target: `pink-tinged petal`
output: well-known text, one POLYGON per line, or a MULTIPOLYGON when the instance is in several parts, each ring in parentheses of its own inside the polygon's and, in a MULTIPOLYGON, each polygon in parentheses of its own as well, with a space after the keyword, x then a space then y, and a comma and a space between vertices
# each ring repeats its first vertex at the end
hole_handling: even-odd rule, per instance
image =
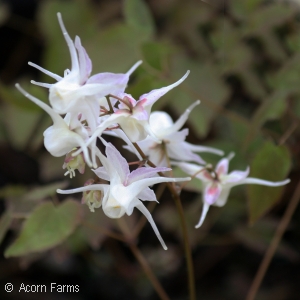
POLYGON ((77 50, 78 53, 79 63, 80 79, 80 83, 81 85, 85 83, 90 75, 92 70, 92 63, 85 49, 81 44, 81 41, 79 37, 77 36, 76 35, 75 42, 75 46, 77 50))
POLYGON ((282 181, 274 182, 260 179, 256 178, 252 178, 248 177, 250 178, 246 178, 240 182, 235 185, 244 184, 255 184, 269 186, 275 187, 285 185, 289 183, 290 181, 290 179, 287 179, 282 181))
POLYGON ((228 172, 229 162, 228 158, 224 158, 220 160, 217 165, 215 169, 218 176, 222 176, 227 175, 228 172))
POLYGON ((128 175, 130 174, 128 162, 126 160, 114 146, 110 143, 108 143, 106 147, 106 155, 109 162, 114 168, 119 175, 122 183, 125 183, 126 180, 128 175))
POLYGON ((140 167, 130 173, 127 178, 126 185, 128 185, 132 184, 132 183, 140 180, 146 178, 154 177, 154 176, 158 177, 159 175, 156 173, 160 172, 164 172, 172 170, 170 168, 162 167, 153 168, 151 167, 140 167))
POLYGON ((222 184, 233 183, 237 183, 245 179, 249 174, 250 169, 248 166, 247 169, 244 171, 234 171, 230 172, 226 177, 225 175, 223 180, 222 178, 222 184))
POLYGON ((181 161, 194 161, 200 164, 205 164, 205 161, 199 156, 195 154, 188 149, 188 147, 186 147, 185 142, 174 142, 176 143, 172 143, 166 144, 167 151, 170 158, 175 159, 181 161))
POLYGON ((103 167, 100 167, 94 170, 92 170, 98 177, 105 180, 110 181, 110 177, 106 169, 104 168, 106 167, 101 166, 103 167))
MULTIPOLYGON (((128 75, 124 74, 118 74, 106 72, 102 73, 99 73, 92 76, 87 80, 86 84, 101 84, 120 85, 124 86, 124 90, 129 80, 129 79, 128 75)), ((119 93, 124 91, 120 90, 119 93)))
POLYGON ((135 120, 147 121, 149 117, 149 116, 146 110, 143 109, 143 107, 137 106, 133 109, 132 119, 133 118, 137 119, 135 120))
POLYGON ((140 202, 139 203, 137 206, 136 204, 136 208, 140 210, 144 215, 145 216, 152 227, 164 250, 167 250, 167 247, 164 242, 161 236, 153 219, 150 213, 147 209, 143 204, 144 203, 140 202))
POLYGON ((220 187, 222 186, 215 182, 210 183, 212 184, 208 184, 205 186, 204 193, 204 201, 210 205, 213 205, 217 200, 221 193, 222 188, 220 187))
POLYGON ((146 99, 146 102, 144 103, 144 107, 147 106, 148 113, 150 113, 151 108, 154 103, 161 97, 166 94, 166 93, 172 89, 177 86, 184 81, 189 74, 189 71, 186 72, 186 73, 181 79, 174 83, 166 87, 160 88, 161 89, 156 89, 146 94, 143 94, 139 99, 139 101, 145 99, 146 99))
POLYGON ((189 116, 189 115, 194 108, 196 106, 200 104, 200 100, 197 100, 185 110, 185 111, 174 124, 174 125, 167 130, 166 133, 170 134, 170 133, 178 131, 184 124, 187 120, 189 116))
POLYGON ((155 194, 153 190, 148 187, 146 188, 137 195, 137 198, 144 201, 157 201, 156 195, 155 194))
POLYGON ((79 64, 75 46, 68 33, 64 25, 62 18, 61 13, 57 13, 58 20, 64 37, 66 41, 69 48, 70 53, 71 57, 71 63, 72 65, 71 70, 74 71, 78 70, 79 72, 79 64))
POLYGON ((203 223, 204 221, 210 206, 208 203, 204 202, 203 204, 202 213, 200 219, 198 223, 195 227, 195 228, 199 228, 203 223))

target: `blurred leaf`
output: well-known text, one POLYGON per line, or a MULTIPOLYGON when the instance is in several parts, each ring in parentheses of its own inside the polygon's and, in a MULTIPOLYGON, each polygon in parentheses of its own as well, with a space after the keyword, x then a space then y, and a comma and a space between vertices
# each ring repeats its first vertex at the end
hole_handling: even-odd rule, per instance
POLYGON ((133 28, 123 23, 116 23, 105 29, 98 32, 97 35, 92 38, 87 39, 84 45, 93 62, 93 67, 94 73, 103 72, 114 72, 123 73, 129 70, 129 68, 141 58, 140 48, 143 42, 147 41, 148 39, 139 28, 133 28))
POLYGON ((62 182, 57 182, 53 183, 43 186, 38 187, 31 190, 22 196, 21 199, 26 200, 32 200, 32 201, 40 199, 44 199, 44 198, 56 195, 56 190, 59 189, 65 189, 68 184, 67 180, 62 182))
POLYGON ((2 242, 4 237, 10 226, 12 221, 12 217, 10 212, 8 211, 7 211, 3 213, 0 220, 0 245, 2 242))
POLYGON ((152 17, 151 12, 148 7, 145 0, 125 0, 124 5, 124 12, 126 23, 133 28, 139 29, 139 30, 143 31, 143 34, 148 36, 152 36, 154 33, 154 21, 152 17))
POLYGON ((160 71, 166 71, 167 69, 168 58, 171 51, 171 47, 168 45, 162 43, 154 42, 145 42, 142 46, 141 50, 145 61, 147 63, 152 67, 160 71))
POLYGON ((260 5, 265 1, 263 0, 242 0, 244 1, 236 0, 231 0, 231 8, 233 12, 233 14, 240 18, 240 19, 244 20, 257 9, 258 9, 260 5))
POLYGON ((17 197, 18 197, 24 194, 26 191, 27 190, 25 186, 21 185, 8 185, 6 186, 1 188, 0 191, 0 198, 17 197))
POLYGON ((22 230, 19 236, 5 252, 5 257, 20 256, 35 252, 44 251, 54 247, 64 241, 75 229, 79 223, 81 216, 81 208, 78 202, 72 200, 68 200, 56 207, 55 207, 52 202, 45 203, 36 208, 30 216, 25 222, 22 230))
POLYGON ((268 82, 271 87, 275 89, 280 90, 284 92, 288 92, 289 94, 296 93, 300 91, 299 81, 300 65, 300 55, 298 54, 296 55, 295 55, 289 59, 277 73, 269 75, 268 78, 268 82))
MULTIPOLYGON (((288 149, 284 146, 275 146, 272 142, 268 141, 262 146, 261 150, 258 151, 251 164, 251 177, 253 177, 271 181, 280 181, 285 179, 291 167, 291 158, 288 149)), ((249 201, 249 213, 250 223, 252 224, 275 205, 280 198, 285 187, 270 187, 259 185, 247 185, 247 193, 249 201)))
POLYGON ((275 4, 261 7, 260 9, 255 10, 255 13, 249 15, 247 22, 247 28, 245 28, 245 33, 250 34, 259 34, 262 32, 266 32, 273 29, 278 26, 282 25, 286 22, 290 20, 296 14, 296 10, 292 6, 286 5, 279 3, 275 4))
MULTIPOLYGON (((187 189, 185 190, 201 193, 202 191, 202 181, 196 178, 192 178, 192 180, 187 182, 184 182, 184 189, 187 189)), ((188 175, 184 172, 178 167, 173 167, 172 169, 174 178, 175 177, 182 178, 191 175, 188 175)))
POLYGON ((188 70, 192 71, 187 79, 178 87, 169 94, 172 95, 170 104, 177 112, 180 116, 188 106, 198 99, 201 99, 201 104, 195 108, 189 117, 189 122, 196 130, 200 137, 205 136, 208 132, 211 123, 218 113, 218 107, 221 107, 227 99, 229 95, 229 89, 221 79, 219 75, 219 71, 218 66, 208 62, 204 63, 198 60, 191 60, 181 54, 172 57, 172 77, 180 78, 188 70))
MULTIPOLYGON (((278 224, 278 220, 272 220, 264 219, 258 221, 252 228, 246 227, 238 227, 234 232, 234 236, 240 240, 246 247, 252 249, 262 255, 264 254, 270 244, 278 224)), ((289 260, 295 260, 299 259, 299 254, 283 241, 282 240, 276 253, 289 260)))

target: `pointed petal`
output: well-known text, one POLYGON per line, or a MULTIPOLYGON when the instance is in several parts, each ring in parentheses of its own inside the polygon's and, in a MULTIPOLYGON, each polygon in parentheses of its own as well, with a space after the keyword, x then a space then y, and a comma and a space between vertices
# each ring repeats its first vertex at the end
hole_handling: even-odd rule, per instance
POLYGON ((47 70, 39 66, 38 65, 31 62, 28 62, 28 66, 29 65, 39 70, 49 76, 57 80, 58 81, 59 81, 64 78, 47 70))
POLYGON ((142 61, 141 60, 139 61, 132 66, 126 73, 126 75, 130 76, 137 68, 140 64, 141 66, 142 61))
POLYGON ((76 50, 74 44, 69 35, 64 25, 62 18, 61 13, 57 13, 58 20, 63 34, 69 48, 70 53, 71 57, 71 62, 72 66, 71 70, 73 71, 75 70, 79 70, 79 64, 77 55, 76 50))
POLYGON ((102 166, 102 167, 97 168, 96 170, 92 170, 98 177, 105 180, 110 181, 110 177, 106 169, 104 169, 106 168, 102 166))
POLYGON ((233 183, 237 183, 242 180, 243 180, 249 175, 250 169, 248 166, 247 169, 244 171, 234 171, 230 172, 227 176, 224 176, 224 180, 222 177, 222 184, 233 183))
POLYGON ((256 184, 260 185, 271 186, 275 187, 285 185, 289 183, 290 181, 290 179, 287 179, 282 181, 274 182, 260 179, 256 178, 249 178, 251 177, 247 178, 238 183, 239 184, 256 184))
POLYGON ((128 162, 126 160, 114 146, 110 143, 108 143, 106 147, 106 155, 109 162, 114 168, 119 175, 122 183, 124 184, 126 180, 128 175, 130 174, 128 162))
POLYGON ((106 193, 109 187, 109 185, 105 184, 92 184, 94 185, 89 185, 82 187, 73 189, 65 190, 57 189, 56 192, 60 194, 70 194, 87 191, 96 190, 100 190, 106 193))
POLYGON ((153 190, 148 187, 145 188, 145 189, 140 192, 137 196, 138 199, 145 201, 157 201, 156 195, 155 194, 153 190))
MULTIPOLYGON (((169 131, 169 133, 175 132, 179 130, 184 124, 187 120, 189 116, 189 115, 194 108, 196 106, 200 104, 200 100, 197 100, 185 110, 185 111, 174 124, 168 131, 169 131)), ((167 133, 167 130, 166 131, 167 133)))
POLYGON ((145 178, 148 178, 156 176, 156 177, 160 176, 156 173, 160 172, 164 172, 172 170, 170 168, 162 167, 153 168, 151 167, 142 167, 133 171, 128 175, 126 185, 129 185, 136 181, 138 181, 145 178))
POLYGON ((189 74, 189 71, 186 72, 186 73, 181 79, 174 83, 166 87, 160 88, 161 89, 156 89, 146 94, 143 94, 139 99, 139 101, 146 99, 146 101, 144 105, 144 107, 147 106, 148 112, 149 113, 153 104, 161 97, 165 94, 172 89, 177 86, 184 81, 189 74))
POLYGON ((219 155, 224 155, 224 152, 221 150, 211 147, 198 145, 194 145, 187 142, 184 142, 188 145, 186 145, 191 151, 196 152, 204 152, 211 153, 219 155))
POLYGON ((215 182, 213 182, 211 183, 206 185, 204 190, 203 195, 204 201, 210 205, 212 205, 217 201, 219 196, 220 196, 222 189, 221 185, 215 182))
POLYGON ((217 176, 222 176, 227 175, 228 172, 229 162, 228 158, 224 158, 220 160, 217 165, 215 169, 217 174, 219 175, 217 176))
POLYGON ((145 216, 152 227, 163 248, 166 250, 167 250, 167 247, 164 242, 161 236, 153 219, 150 213, 147 209, 143 204, 144 203, 140 202, 138 203, 140 204, 136 205, 136 208, 140 210, 144 215, 145 216))
POLYGON ((200 164, 205 164, 205 161, 199 156, 190 151, 188 147, 186 147, 186 143, 184 142, 179 142, 177 143, 172 143, 166 144, 167 151, 170 158, 175 159, 181 161, 194 161, 200 164))
POLYGON ((79 37, 77 35, 75 38, 75 46, 78 52, 79 64, 80 80, 80 84, 84 84, 87 80, 91 73, 92 69, 92 63, 85 49, 81 44, 81 41, 79 37))
POLYGON ((40 100, 35 97, 31 95, 22 88, 21 87, 19 84, 15 84, 16 88, 27 98, 44 110, 47 114, 48 113, 52 120, 54 124, 61 126, 62 128, 67 126, 65 122, 61 116, 55 112, 54 111, 53 109, 40 100))
POLYGON ((210 206, 208 203, 204 202, 203 205, 202 212, 199 222, 195 227, 195 228, 199 228, 203 223, 204 221, 210 206))

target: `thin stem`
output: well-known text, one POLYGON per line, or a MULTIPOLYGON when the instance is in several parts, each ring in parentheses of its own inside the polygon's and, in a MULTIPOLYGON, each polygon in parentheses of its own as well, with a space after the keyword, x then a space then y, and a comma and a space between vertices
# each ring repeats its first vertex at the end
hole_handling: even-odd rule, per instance
POLYGON ((107 101, 110 111, 110 113, 113 113, 114 111, 110 100, 109 96, 106 96, 107 101))
POLYGON ((278 143, 279 145, 283 145, 286 141, 292 134, 296 128, 297 128, 299 124, 298 125, 298 121, 294 121, 292 124, 282 136, 279 141, 278 143))
MULTIPOLYGON (((163 288, 146 260, 143 255, 135 244, 131 242, 128 242, 128 246, 135 257, 143 269, 145 273, 151 282, 153 286, 159 296, 162 300, 170 300, 170 299, 163 288)), ((117 219, 120 229, 128 239, 128 241, 132 241, 132 236, 131 231, 126 222, 124 219, 117 219)))
POLYGON ((300 180, 295 191, 277 228, 275 234, 267 251, 266 252, 253 281, 248 293, 246 300, 254 300, 260 286, 267 271, 272 259, 281 240, 284 233, 299 202, 300 198, 300 180))
MULTIPOLYGON (((194 272, 192 256, 191 249, 188 236, 188 232, 186 223, 184 215, 183 209, 180 198, 176 189, 175 185, 171 184, 172 183, 167 183, 168 188, 170 191, 174 199, 179 216, 181 226, 183 235, 185 255, 187 264, 188 280, 189 289, 190 295, 190 300, 196 300, 196 294, 194 278, 194 272)), ((137 143, 133 143, 134 146, 137 150, 143 159, 147 159, 146 155, 143 152, 137 143)), ((147 164, 152 167, 154 168, 157 166, 150 161, 151 160, 147 160, 147 164)), ((161 172, 157 172, 160 176, 164 176, 165 175, 161 172)))

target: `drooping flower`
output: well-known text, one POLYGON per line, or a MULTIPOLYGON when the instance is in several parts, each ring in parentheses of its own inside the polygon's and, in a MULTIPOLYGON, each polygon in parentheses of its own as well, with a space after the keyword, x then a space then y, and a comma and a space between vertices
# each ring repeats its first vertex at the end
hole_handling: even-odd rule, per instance
POLYGON ((199 166, 194 164, 182 162, 180 163, 174 163, 178 166, 186 173, 194 176, 202 181, 203 185, 203 205, 202 214, 199 222, 196 226, 197 229, 202 225, 210 206, 212 205, 221 207, 225 205, 227 201, 228 196, 232 187, 239 185, 246 184, 255 184, 275 187, 284 185, 289 183, 291 179, 287 179, 282 181, 274 182, 261 179, 248 177, 250 170, 249 166, 245 171, 233 171, 228 174, 229 162, 233 155, 229 156, 231 157, 221 159, 216 166, 214 171, 207 168, 199 166))
MULTIPOLYGON (((156 111, 150 114, 149 122, 151 130, 159 141, 159 143, 151 136, 149 136, 144 140, 137 143, 143 151, 149 158, 149 160, 157 166, 168 166, 167 160, 168 158, 180 161, 193 161, 201 164, 205 164, 202 158, 193 152, 208 152, 223 156, 223 151, 210 147, 191 144, 185 141, 186 137, 188 134, 188 129, 184 129, 179 131, 188 118, 189 115, 193 108, 201 102, 198 100, 187 108, 177 121, 174 123, 170 115, 162 111, 156 111)), ((132 147, 125 146, 126 149, 132 151, 132 147)))
POLYGON ((110 184, 94 184, 70 190, 57 190, 58 193, 67 194, 90 191, 100 191, 103 193, 102 206, 104 213, 111 218, 120 218, 126 213, 127 215, 131 215, 135 207, 143 213, 151 225, 164 249, 168 249, 167 248, 157 228, 151 215, 142 202, 143 201, 157 201, 155 193, 148 187, 161 182, 177 182, 190 180, 190 177, 184 178, 172 178, 162 177, 157 174, 159 172, 169 171, 169 168, 161 167, 154 168, 148 167, 142 167, 130 172, 128 163, 116 148, 111 144, 106 142, 102 139, 103 142, 106 146, 106 158, 99 150, 98 155, 103 165, 94 171, 99 178, 110 181, 110 184))
MULTIPOLYGON (((46 129, 43 134, 44 136, 44 143, 45 147, 52 156, 59 157, 65 155, 71 151, 75 148, 80 148, 83 153, 85 161, 89 166, 93 165, 89 157, 88 149, 86 145, 86 141, 89 135, 88 129, 83 126, 79 121, 71 123, 68 114, 63 118, 58 114, 50 107, 38 99, 31 95, 21 88, 19 84, 16 84, 17 89, 26 97, 47 112, 53 121, 53 125, 46 129)), ((91 146, 92 147, 96 146, 93 143, 91 146)))
POLYGON ((77 35, 73 43, 63 23, 61 13, 57 13, 58 20, 65 39, 69 48, 71 59, 71 70, 65 70, 64 77, 57 75, 31 62, 28 64, 34 67, 53 78, 57 80, 57 83, 52 84, 30 81, 34 84, 49 88, 49 101, 54 111, 60 114, 73 113, 82 113, 87 121, 92 130, 98 125, 95 122, 99 114, 99 99, 111 93, 117 93, 124 92, 128 82, 130 74, 136 69, 141 62, 136 63, 126 74, 102 73, 97 74, 90 77, 92 69, 92 63, 78 36, 77 35))

